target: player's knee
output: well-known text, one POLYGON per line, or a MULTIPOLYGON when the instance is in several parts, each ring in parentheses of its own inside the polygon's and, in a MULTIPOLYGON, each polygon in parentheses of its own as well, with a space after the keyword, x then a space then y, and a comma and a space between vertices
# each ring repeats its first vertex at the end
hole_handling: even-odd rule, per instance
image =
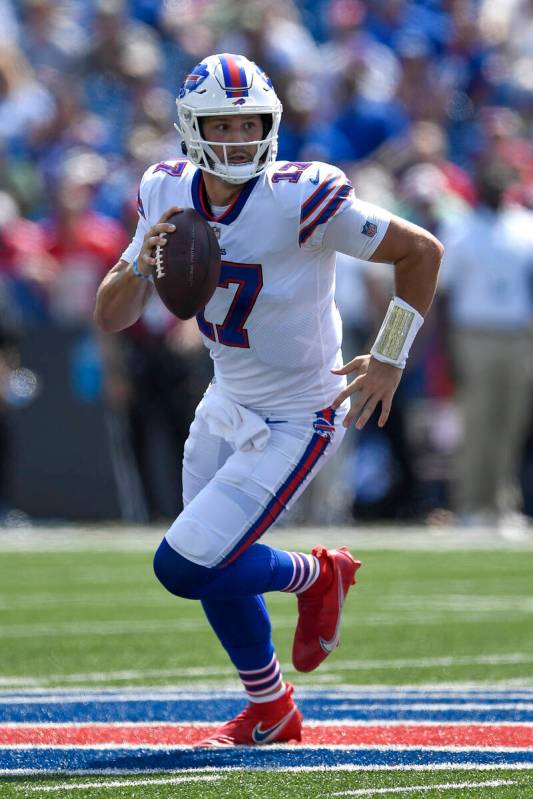
POLYGON ((167 541, 163 539, 154 556, 153 566, 155 575, 164 587, 171 593, 177 596, 190 599, 198 599, 202 597, 202 590, 212 577, 208 568, 196 564, 188 560, 171 548, 167 541))

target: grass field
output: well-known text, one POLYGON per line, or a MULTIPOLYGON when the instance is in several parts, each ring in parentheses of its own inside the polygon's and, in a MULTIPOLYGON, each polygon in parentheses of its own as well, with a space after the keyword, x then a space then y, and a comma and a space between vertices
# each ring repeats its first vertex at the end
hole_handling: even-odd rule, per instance
MULTIPOLYGON (((504 548, 499 541, 473 545, 440 537, 433 546, 423 530, 409 538, 407 549, 395 535, 370 537, 329 532, 324 542, 349 543, 363 562, 357 587, 347 602, 342 647, 311 675, 296 675, 289 666, 295 619, 295 597, 276 593, 267 597, 273 620, 276 647, 286 677, 320 706, 319 688, 335 699, 334 691, 360 691, 349 699, 352 723, 362 724, 361 707, 375 707, 372 691, 379 691, 380 708, 417 689, 425 697, 423 706, 410 695, 407 719, 438 724, 461 702, 475 709, 462 723, 487 720, 470 695, 453 692, 483 691, 484 701, 502 710, 496 721, 533 727, 533 546, 529 540, 504 548), (430 702, 437 715, 416 716, 430 702), (452 691, 436 704, 430 692, 452 691)), ((94 536, 90 533, 39 537, 13 531, 0 540, 0 730, 23 724, 81 720, 69 715, 76 701, 94 702, 102 714, 104 692, 114 688, 113 699, 136 690, 136 716, 119 716, 131 722, 173 721, 171 716, 159 717, 161 697, 209 693, 214 699, 238 688, 232 669, 204 621, 198 603, 174 599, 159 586, 151 571, 151 555, 159 534, 94 536), (67 691, 70 711, 58 717, 67 691), (139 695, 146 698, 146 713, 143 717, 139 695), (12 714, 22 702, 21 717, 12 714)), ((156 760, 144 750, 135 765, 130 754, 123 762, 116 758, 111 766, 62 768, 60 773, 34 773, 47 765, 47 750, 15 749, 17 768, 33 770, 33 774, 9 774, 11 753, 0 742, 0 797, 28 796, 111 797, 208 797, 228 798, 364 796, 491 797, 498 799, 530 799, 533 795, 533 763, 514 752, 497 765, 457 763, 454 768, 443 755, 441 765, 430 767, 424 757, 396 769, 394 763, 373 763, 366 748, 348 764, 349 750, 306 749, 310 770, 277 762, 271 746, 266 754, 239 750, 212 753, 207 760, 174 753, 164 769, 165 749, 158 748, 156 760)), ((284 531, 269 539, 274 545, 302 547, 306 536, 309 547, 318 542, 315 534, 284 531)), ((373 718, 396 723, 394 712, 373 718)), ((93 717, 86 710, 85 722, 118 720, 93 717)), ((221 720, 215 709, 212 721, 221 720)))

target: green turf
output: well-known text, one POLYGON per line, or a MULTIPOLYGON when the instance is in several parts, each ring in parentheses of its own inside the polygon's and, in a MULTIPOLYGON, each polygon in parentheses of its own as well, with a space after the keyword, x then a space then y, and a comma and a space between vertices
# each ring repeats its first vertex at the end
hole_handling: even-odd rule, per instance
MULTIPOLYGON (((295 597, 278 594, 268 595, 278 653, 285 673, 301 687, 480 681, 490 684, 516 680, 530 684, 533 667, 533 551, 456 551, 438 552, 369 550, 358 553, 363 562, 359 582, 347 601, 342 647, 312 675, 295 675, 290 666, 290 649, 295 621, 295 597)), ((165 686, 238 685, 227 660, 205 622, 197 603, 174 599, 161 588, 152 575, 150 551, 128 551, 126 541, 125 551, 35 552, 4 551, 0 556, 0 679, 2 687, 48 686, 53 687, 165 686)), ((455 769, 448 771, 303 772, 219 772, 217 782, 166 783, 68 789, 67 784, 174 779, 188 776, 179 772, 125 776, 57 775, 0 779, 0 799, 49 796, 99 799, 156 798, 219 799, 317 799, 348 791, 508 780, 513 784, 487 788, 481 787, 351 795, 459 798, 526 799, 533 797, 533 771, 455 769)))
MULTIPOLYGON (((233 671, 204 620, 198 603, 176 599, 163 590, 153 577, 149 552, 3 553, 0 560, 0 634, 4 644, 0 661, 0 677, 30 678, 61 684, 65 675, 72 675, 69 684, 104 685, 171 684, 233 679, 233 671)), ((319 682, 351 684, 507 679, 531 677, 533 661, 533 599, 532 594, 533 552, 429 552, 370 551, 359 553, 363 562, 359 582, 348 600, 343 629, 343 645, 315 675, 298 675, 298 685, 313 685, 319 682)), ((295 598, 289 595, 271 594, 266 597, 272 614, 276 648, 286 672, 290 674, 289 655, 295 620, 295 598)))
MULTIPOLYGON (((204 773, 209 781, 174 783, 170 781, 194 776, 174 773, 137 775, 133 777, 108 775, 100 777, 91 775, 70 777, 56 776, 10 779, 0 783, 2 799, 23 799, 50 797, 82 799, 321 799, 352 791, 394 789, 412 787, 475 784, 470 788, 436 787, 432 790, 414 790, 391 793, 367 793, 366 797, 407 797, 411 799, 485 799, 531 799, 533 787, 533 772, 504 770, 494 772, 462 770, 444 771, 427 771, 335 772, 318 772, 296 773, 236 771, 228 773, 204 773), (478 784, 495 781, 510 783, 499 787, 492 785, 484 787, 478 784), (116 783, 138 782, 155 783, 119 787, 116 783), (87 788, 65 789, 69 785, 92 785, 87 788), (115 783, 106 788, 94 787, 103 782, 115 783), (37 790, 38 787, 58 790, 37 790)), ((199 771, 194 777, 203 776, 199 771)))

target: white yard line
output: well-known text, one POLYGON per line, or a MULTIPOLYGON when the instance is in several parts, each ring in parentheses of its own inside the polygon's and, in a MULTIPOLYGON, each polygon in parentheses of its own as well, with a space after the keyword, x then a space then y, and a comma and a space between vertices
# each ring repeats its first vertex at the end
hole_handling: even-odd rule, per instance
MULTIPOLYGON (((417 621, 435 617, 441 618, 445 614, 453 610, 455 615, 479 617, 488 614, 533 614, 533 596, 529 594, 475 596, 463 594, 427 595, 414 595, 408 594, 382 598, 374 603, 374 614, 366 617, 368 623, 382 623, 394 611, 396 622, 398 609, 402 609, 402 622, 406 619, 417 621), (424 611, 413 611, 413 604, 423 607, 424 611)), ((144 607, 168 607, 168 595, 161 591, 152 595, 126 593, 119 590, 112 594, 74 593, 66 596, 64 592, 32 593, 25 592, 8 594, 0 594, 0 612, 47 607, 64 607, 66 601, 71 606, 109 607, 138 605, 144 607)), ((273 616, 277 615, 274 602, 273 616)))
POLYGON ((219 675, 235 675, 235 670, 228 666, 211 667, 184 667, 180 669, 115 670, 106 672, 86 672, 70 674, 54 674, 45 676, 30 676, 26 677, 8 676, 0 677, 0 687, 7 685, 30 687, 58 682, 65 684, 83 682, 128 681, 138 679, 169 677, 177 677, 182 675, 186 678, 219 675))
MULTIPOLYGON (((65 684, 83 682, 110 682, 158 677, 184 676, 191 677, 223 674, 234 675, 232 667, 192 667, 183 669, 84 673, 67 675, 58 674, 47 677, 0 677, 0 699, 19 697, 23 699, 36 695, 47 697, 69 694, 79 695, 82 690, 91 697, 93 693, 105 694, 112 699, 118 693, 127 694, 131 699, 144 698, 146 694, 164 699, 183 698, 183 689, 174 684, 126 686, 105 686, 97 688, 76 685, 69 687, 65 684), (59 682, 65 685, 48 685, 59 682)), ((318 689, 299 686, 298 696, 331 696, 349 698, 370 698, 373 694, 378 701, 384 697, 406 699, 426 694, 434 698, 440 697, 445 698, 507 698, 510 693, 514 700, 533 700, 533 680, 523 677, 479 680, 473 681, 448 681, 392 684, 384 683, 341 683, 332 675, 328 675, 328 681, 334 680, 335 685, 318 689)), ((212 686, 216 685, 224 695, 232 694, 242 696, 239 681, 235 680, 195 682, 193 687, 187 686, 187 695, 212 699, 212 686)), ((319 674, 313 677, 313 683, 324 681, 319 674)))
MULTIPOLYGON (((0 722, 1 729, 25 730, 29 728, 41 731, 86 728, 129 728, 134 729, 139 727, 157 729, 158 727, 173 728, 186 726, 192 728, 209 726, 218 724, 217 720, 201 721, 150 721, 90 721, 74 722, 70 721, 60 722, 0 722)), ((376 726, 393 730, 398 727, 432 727, 439 728, 443 726, 457 728, 474 726, 472 721, 455 721, 447 722, 427 720, 357 720, 340 718, 333 720, 305 720, 305 728, 315 728, 334 727, 338 726, 363 729, 376 726)), ((533 728, 533 721, 520 722, 510 721, 499 721, 487 722, 473 722, 489 731, 491 727, 498 728, 533 728)), ((11 748, 12 744, 4 744, 11 748)), ((377 748, 371 744, 369 748, 377 748)), ((31 746, 25 744, 19 746, 31 746)), ((444 745, 444 749, 450 748, 444 745)), ((467 747, 468 751, 473 747, 467 747)))
MULTIPOLYGON (((209 634, 210 629, 206 622, 200 619, 176 619, 162 620, 158 618, 141 620, 121 619, 111 620, 105 619, 81 622, 71 621, 52 623, 21 623, 0 625, 0 638, 4 640, 13 639, 36 638, 95 636, 113 636, 144 633, 149 634, 192 632, 199 634, 209 634)), ((450 612, 424 613, 418 611, 409 615, 405 613, 401 619, 402 626, 439 625, 450 619, 450 612)), ((393 615, 392 611, 382 614, 376 614, 357 620, 357 628, 367 627, 374 628, 379 626, 390 627, 398 625, 398 615, 393 615)), ((462 623, 477 623, 493 616, 492 612, 474 612, 466 610, 455 614, 458 621, 462 623)), ((294 628, 294 620, 279 616, 273 611, 272 616, 273 625, 277 630, 294 628)), ((516 613, 505 613, 498 614, 498 621, 516 620, 516 613)))
POLYGON ((48 638, 52 637, 113 636, 141 633, 145 634, 178 633, 185 631, 199 633, 203 631, 207 633, 210 629, 208 625, 199 621, 176 619, 165 621, 153 619, 143 621, 133 620, 99 620, 88 622, 61 622, 53 624, 17 624, 0 626, 0 640, 43 637, 48 638))
MULTIPOLYGON (((164 778, 158 779, 128 780, 113 780, 94 782, 64 783, 53 786, 28 786, 23 789, 32 792, 53 792, 84 789, 101 789, 158 785, 172 785, 196 782, 217 782, 222 778, 215 775, 191 775, 189 776, 164 778)), ((445 783, 430 785, 423 785, 383 788, 372 788, 356 789, 332 793, 328 793, 327 796, 373 796, 391 794, 410 793, 414 791, 422 791, 501 787, 516 784, 516 780, 489 780, 491 781, 452 783, 445 783)))
POLYGON ((138 593, 134 594, 123 592, 118 589, 114 594, 74 593, 64 594, 66 593, 29 594, 12 592, 13 594, 0 594, 0 611, 6 611, 11 612, 15 610, 38 609, 46 606, 47 609, 54 607, 64 608, 68 602, 68 606, 109 607, 125 606, 129 608, 133 606, 146 607, 168 607, 168 599, 164 592, 152 596, 138 593))
POLYGON ((495 665, 529 663, 533 662, 533 653, 522 653, 516 652, 503 654, 499 653, 487 655, 448 656, 429 658, 411 658, 364 660, 337 660, 330 663, 322 664, 322 668, 333 670, 356 669, 365 669, 363 670, 411 667, 416 668, 430 668, 436 666, 443 666, 450 667, 458 665, 495 665))
MULTIPOLYGON (((20 677, 16 675, 0 677, 0 688, 15 687, 45 687, 57 682, 65 684, 72 683, 90 683, 168 677, 189 679, 197 677, 234 675, 234 670, 230 667, 188 667, 160 670, 119 670, 115 671, 49 675, 20 677)), ((329 673, 353 669, 361 671, 383 670, 405 668, 431 668, 435 666, 444 666, 448 667, 468 665, 503 665, 526 664, 533 662, 533 653, 514 652, 505 654, 498 653, 485 655, 451 656, 428 658, 378 659, 368 660, 345 660, 339 659, 322 664, 322 672, 329 673)), ((292 673, 292 668, 286 663, 284 670, 292 673)), ((392 685, 389 690, 397 690, 392 685)), ((495 685, 491 680, 487 684, 495 685)))
POLYGON ((172 785, 195 782, 216 782, 223 778, 214 775, 192 775, 188 776, 157 779, 131 780, 118 780, 84 783, 64 783, 54 786, 32 786, 24 787, 25 792, 27 790, 34 792, 48 792, 63 791, 83 789, 93 789, 146 786, 153 785, 172 785))
MULTIPOLYGON (((471 711, 507 710, 526 711, 533 711, 533 702, 467 702, 455 703, 414 702, 411 700, 400 700, 391 704, 387 703, 387 707, 398 709, 405 708, 411 711, 416 711, 425 712, 430 710, 436 712, 452 710, 471 711)), ((375 700, 372 704, 359 702, 356 700, 347 700, 345 703, 336 705, 335 711, 339 713, 356 709, 362 709, 371 710, 379 708, 383 708, 383 701, 375 700)))
MULTIPOLYGON (((242 699, 243 695, 237 680, 204 680, 180 685, 125 687, 116 689, 104 687, 98 691, 92 687, 78 686, 74 689, 59 687, 30 688, 23 690, 0 690, 0 705, 13 704, 91 702, 131 702, 150 701, 169 702, 187 699, 195 701, 213 701, 213 690, 219 697, 242 699)), ((515 690, 515 684, 509 681, 479 683, 492 690, 497 684, 501 685, 500 691, 489 690, 482 693, 457 692, 436 694, 432 690, 433 686, 421 686, 417 694, 417 687, 410 686, 409 691, 399 692, 396 686, 383 686, 381 693, 375 693, 376 685, 372 691, 355 693, 353 684, 340 683, 335 679, 334 686, 325 683, 318 689, 299 687, 296 694, 301 698, 333 698, 350 704, 365 701, 366 708, 370 699, 381 706, 384 699, 393 700, 394 705, 411 705, 417 697, 425 705, 436 708, 434 700, 452 698, 459 700, 470 699, 475 703, 494 707, 492 700, 500 699, 508 705, 531 705, 533 701, 533 688, 515 690)), ((443 707, 450 708, 450 703, 443 703, 443 707)), ((464 708, 462 701, 457 707, 464 708)), ((313 680, 315 684, 321 680, 313 680)))
MULTIPOLYGON (((403 772, 464 770, 475 771, 533 771, 533 766, 531 762, 483 764, 475 763, 460 763, 450 762, 448 763, 408 765, 373 765, 349 764, 334 766, 325 765, 315 766, 288 766, 283 768, 283 772, 291 773, 322 772, 403 772)), ((0 776, 26 776, 64 774, 80 776, 111 776, 160 773, 160 769, 40 769, 0 769, 0 776)), ((244 766, 217 766, 208 767, 181 769, 181 773, 190 772, 230 772, 242 770, 244 766)), ((280 771, 280 767, 247 766, 245 771, 250 772, 280 771)))
MULTIPOLYGON (((357 619, 357 627, 385 627, 398 625, 398 608, 400 608, 402 626, 438 625, 449 621, 451 612, 456 621, 464 624, 483 622, 496 616, 499 622, 516 619, 517 614, 529 616, 533 613, 533 597, 524 595, 510 598, 481 598, 469 597, 423 596, 417 597, 415 602, 409 597, 400 597, 397 603, 393 598, 377 604, 371 613, 357 619)), ((23 622, 0 624, 0 636, 3 640, 42 637, 74 637, 98 635, 113 636, 137 633, 169 633, 181 631, 207 633, 208 627, 203 619, 161 619, 160 615, 155 615, 153 619, 114 619, 104 618, 81 622, 77 620, 48 623, 23 622)), ((166 608, 168 600, 165 595, 149 597, 146 602, 128 594, 122 595, 119 590, 116 596, 98 596, 92 601, 90 595, 75 595, 71 598, 58 594, 11 597, 0 594, 0 613, 45 607, 64 606, 65 602, 77 606, 104 608, 127 606, 131 609, 136 603, 143 608, 166 608)), ((275 629, 287 629, 294 627, 294 621, 276 609, 275 602, 271 614, 275 629)))
MULTIPOLYGON (((450 763, 407 765, 371 765, 349 764, 334 766, 325 765, 315 766, 288 766, 283 768, 283 773, 342 772, 400 772, 455 771, 533 771, 533 764, 529 762, 517 763, 501 763, 489 764, 448 762, 450 763)), ((120 776, 146 774, 160 774, 162 769, 53 769, 49 770, 41 769, 0 769, 0 776, 43 776, 62 775, 87 777, 92 776, 120 776)), ((180 769, 181 773, 214 772, 218 774, 243 770, 243 766, 207 766, 196 769, 192 768, 180 769)), ((270 771, 281 772, 279 767, 272 767, 252 766, 246 765, 246 772, 266 772, 270 771)))
POLYGON ((533 613, 533 595, 528 594, 503 595, 499 594, 491 595, 470 595, 466 594, 396 595, 381 600, 376 606, 381 610, 392 610, 397 614, 399 610, 409 613, 414 603, 419 604, 425 610, 461 613, 467 609, 481 613, 520 612, 533 613))
POLYGON ((337 792, 327 794, 328 797, 355 796, 374 796, 390 794, 410 793, 416 791, 421 791, 444 790, 498 787, 516 784, 515 780, 491 780, 493 781, 477 782, 447 783, 428 785, 423 785, 383 788, 374 788, 356 789, 337 792))
MULTIPOLYGON (((421 745, 388 744, 384 745, 360 744, 306 744, 298 743, 297 752, 324 750, 334 752, 357 752, 361 751, 376 752, 408 752, 413 750, 427 752, 469 753, 473 755, 476 753, 515 754, 527 756, 531 753, 531 748, 526 746, 518 747, 487 746, 421 745)), ((13 751, 25 752, 46 751, 72 751, 101 752, 128 751, 135 752, 139 750, 153 752, 196 752, 196 744, 166 744, 144 743, 140 744, 122 742, 120 743, 80 744, 49 744, 45 743, 21 744, 7 744, 1 747, 13 751)), ((295 752, 294 744, 277 743, 271 745, 276 752, 295 752)), ((224 720, 220 719, 210 722, 216 725, 222 724, 224 720)))
MULTIPOLYGON (((25 704, 50 704, 144 702, 174 702, 183 700, 213 702, 213 691, 202 692, 193 690, 179 691, 172 693, 148 689, 144 692, 127 691, 119 692, 104 692, 88 691, 67 693, 61 692, 4 695, 0 694, 0 705, 25 704)), ((469 697, 478 701, 466 702, 441 702, 423 701, 423 695, 419 701, 414 701, 414 697, 397 696, 392 702, 387 702, 387 706, 398 710, 403 708, 416 711, 437 710, 519 710, 530 711, 533 706, 533 696, 501 702, 483 701, 483 697, 469 697)), ((317 692, 302 692, 302 697, 315 698, 343 700, 336 707, 337 713, 345 710, 383 708, 383 697, 372 697, 372 703, 363 700, 362 696, 351 696, 347 693, 320 691, 317 697, 317 692)), ((243 693, 229 689, 219 698, 243 698, 243 693)))
MULTIPOLYGON (((368 683, 362 684, 342 683, 335 679, 335 685, 318 689, 299 686, 298 691, 299 696, 334 696, 338 698, 370 698, 374 696, 378 702, 382 697, 405 699, 427 695, 433 698, 479 698, 492 699, 513 697, 513 701, 524 700, 533 700, 533 681, 526 677, 494 680, 430 682, 389 684, 385 683, 368 683)), ((148 693, 162 699, 183 698, 183 690, 174 684, 150 686, 144 685, 127 687, 117 686, 106 686, 95 688, 83 686, 49 685, 49 683, 108 682, 166 676, 197 676, 196 673, 188 674, 188 669, 181 670, 134 672, 104 672, 91 675, 56 675, 49 678, 0 678, 0 702, 5 698, 19 698, 23 700, 32 696, 49 697, 70 694, 80 695, 80 691, 84 691, 84 696, 105 692, 111 700, 119 691, 131 699, 142 698, 148 693)), ((187 695, 212 699, 212 686, 217 685, 223 695, 232 694, 242 696, 237 678, 235 680, 195 682, 193 686, 187 686, 187 695)), ((230 667, 213 668, 211 674, 235 674, 230 667)), ((313 684, 321 681, 318 674, 313 680, 313 684)), ((210 672, 207 666, 204 672, 210 672)))
MULTIPOLYGON (((533 535, 531 528, 517 531, 513 538, 506 537, 502 532, 484 528, 469 528, 467 535, 463 529, 451 526, 434 528, 425 526, 396 528, 392 526, 358 527, 349 526, 325 528, 309 527, 303 528, 285 527, 270 531, 266 542, 276 547, 302 549, 319 540, 326 546, 337 546, 340 542, 349 544, 362 550, 410 550, 414 551, 499 550, 531 551, 533 547, 533 535)), ((103 531, 101 526, 76 526, 44 529, 32 527, 0 531, 0 552, 80 552, 137 552, 154 551, 166 531, 165 527, 110 525, 108 529, 103 531)))

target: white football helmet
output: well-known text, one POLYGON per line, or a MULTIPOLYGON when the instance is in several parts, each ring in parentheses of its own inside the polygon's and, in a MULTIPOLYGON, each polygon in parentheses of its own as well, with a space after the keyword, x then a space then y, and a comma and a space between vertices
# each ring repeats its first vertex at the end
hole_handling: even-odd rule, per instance
POLYGON ((181 136, 184 152, 192 162, 204 170, 234 184, 243 183, 262 173, 267 166, 276 160, 278 131, 281 117, 282 106, 267 75, 254 63, 240 55, 219 54, 208 57, 194 68, 186 77, 176 101, 178 122, 175 126, 181 136), (220 143, 205 140, 202 133, 201 117, 224 115, 261 114, 263 119, 263 138, 246 144, 256 146, 256 152, 252 161, 244 164, 233 164, 228 161, 228 149, 243 142, 220 143), (223 158, 218 158, 211 145, 223 147, 223 158))

